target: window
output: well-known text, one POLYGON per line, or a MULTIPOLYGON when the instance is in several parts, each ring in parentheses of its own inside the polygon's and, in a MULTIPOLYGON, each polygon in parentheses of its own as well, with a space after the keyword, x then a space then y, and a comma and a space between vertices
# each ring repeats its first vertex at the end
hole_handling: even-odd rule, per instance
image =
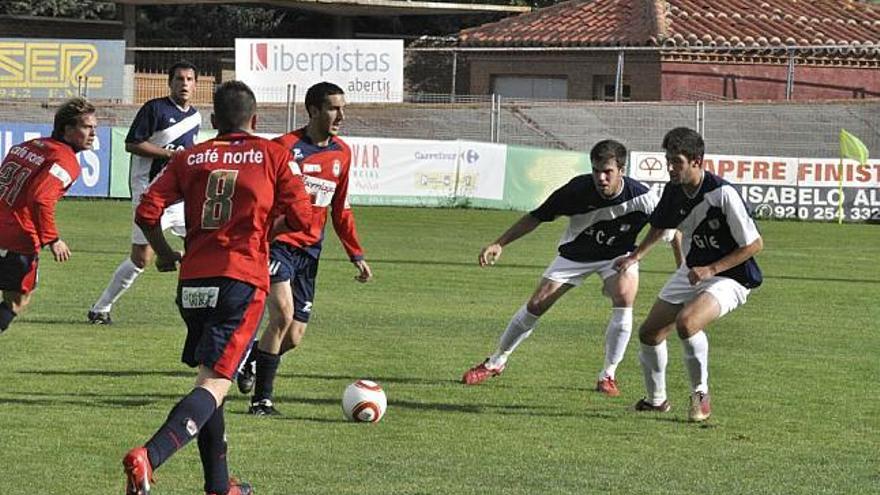
MULTIPOLYGON (((594 76, 593 87, 593 99, 604 101, 615 101, 615 75, 598 75, 594 76)), ((624 76, 621 91, 621 101, 631 101, 631 87, 627 78, 624 76)))
POLYGON ((568 98, 567 81, 566 77, 540 76, 535 77, 521 76, 493 76, 492 81, 492 92, 506 97, 515 98, 546 99, 564 100, 568 98))

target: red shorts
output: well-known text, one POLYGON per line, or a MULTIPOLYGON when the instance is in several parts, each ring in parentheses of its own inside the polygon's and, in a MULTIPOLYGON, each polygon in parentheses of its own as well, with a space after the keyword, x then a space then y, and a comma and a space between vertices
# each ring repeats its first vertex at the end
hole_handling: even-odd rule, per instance
POLYGON ((192 367, 203 365, 209 367, 219 374, 231 380, 235 378, 238 369, 256 335, 262 316, 267 292, 244 282, 224 277, 201 279, 181 280, 178 287, 177 302, 181 314, 187 326, 187 336, 182 355, 182 361, 192 367))
POLYGON ((27 294, 33 291, 36 287, 38 283, 38 265, 39 257, 37 253, 31 254, 23 254, 1 249, 0 250, 0 290, 18 292, 22 294, 27 294))

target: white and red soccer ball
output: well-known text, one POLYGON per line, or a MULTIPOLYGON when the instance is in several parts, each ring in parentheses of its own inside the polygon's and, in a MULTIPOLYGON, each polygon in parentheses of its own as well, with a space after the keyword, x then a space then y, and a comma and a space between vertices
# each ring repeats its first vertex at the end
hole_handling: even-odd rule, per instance
POLYGON ((348 420, 358 422, 377 422, 383 417, 387 407, 387 401, 385 393, 380 385, 372 381, 362 379, 348 385, 344 392, 342 400, 342 407, 344 415, 348 420))

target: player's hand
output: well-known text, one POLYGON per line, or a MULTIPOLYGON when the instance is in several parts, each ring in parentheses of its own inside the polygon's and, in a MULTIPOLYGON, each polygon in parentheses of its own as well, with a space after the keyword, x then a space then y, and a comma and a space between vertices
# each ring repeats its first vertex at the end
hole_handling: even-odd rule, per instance
POLYGON ((368 264, 365 260, 360 260, 352 262, 358 270, 358 275, 353 278, 360 283, 365 283, 372 279, 372 273, 371 269, 368 264))
POLYGON ((501 255, 504 248, 499 243, 494 243, 487 246, 483 247, 480 253, 478 261, 480 266, 483 267, 489 265, 494 265, 501 255))
POLYGON ((67 262, 70 258, 70 251, 64 240, 58 239, 49 246, 52 253, 56 262, 67 262))
POLYGON ((182 259, 183 253, 178 251, 174 251, 167 255, 157 255, 155 264, 158 271, 161 272, 171 272, 177 270, 177 265, 182 259))
POLYGON ((638 260, 634 253, 618 258, 614 261, 613 266, 615 270, 619 273, 623 273, 638 262, 638 260))
POLYGON ((688 273, 688 279, 691 285, 695 285, 714 276, 715 275, 714 270, 707 266, 700 266, 691 268, 688 273))

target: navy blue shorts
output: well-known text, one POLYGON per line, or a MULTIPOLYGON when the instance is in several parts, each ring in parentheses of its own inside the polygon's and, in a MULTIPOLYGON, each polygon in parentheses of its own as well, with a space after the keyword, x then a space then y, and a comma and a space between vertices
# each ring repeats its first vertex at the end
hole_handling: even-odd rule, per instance
POLYGON ((38 263, 39 257, 37 253, 28 255, 6 250, 0 250, 0 290, 4 290, 18 292, 22 294, 27 294, 34 290, 38 283, 38 263))
POLYGON ((270 247, 270 259, 269 270, 271 284, 289 281, 292 290, 294 306, 294 320, 307 323, 310 317, 315 291, 316 280, 318 269, 319 259, 312 256, 303 250, 282 242, 273 242, 270 247))
POLYGON ((261 320, 266 296, 264 291, 244 282, 224 277, 179 281, 176 303, 187 326, 187 334, 181 360, 191 367, 202 365, 207 366, 228 379, 234 379, 240 364, 254 339, 261 320))

